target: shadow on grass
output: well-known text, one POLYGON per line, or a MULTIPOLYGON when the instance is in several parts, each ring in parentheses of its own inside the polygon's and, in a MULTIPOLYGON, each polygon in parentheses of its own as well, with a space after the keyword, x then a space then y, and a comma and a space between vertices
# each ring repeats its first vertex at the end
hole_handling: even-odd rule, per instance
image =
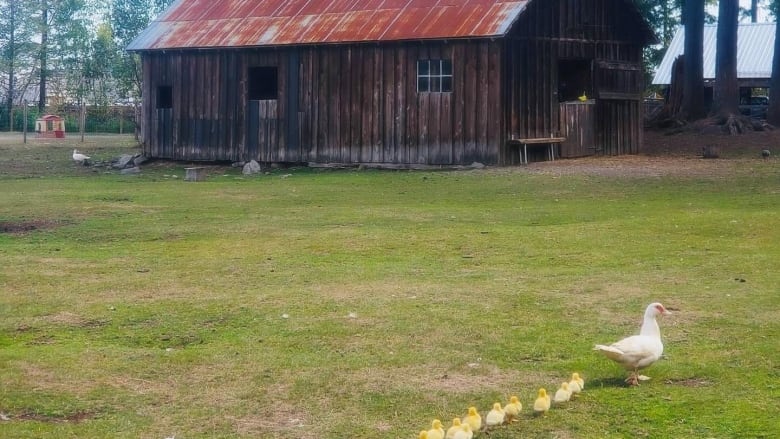
POLYGON ((586 384, 586 388, 601 387, 618 387, 629 388, 628 384, 625 382, 625 378, 617 377, 609 377, 607 378, 601 378, 593 379, 589 380, 586 384))

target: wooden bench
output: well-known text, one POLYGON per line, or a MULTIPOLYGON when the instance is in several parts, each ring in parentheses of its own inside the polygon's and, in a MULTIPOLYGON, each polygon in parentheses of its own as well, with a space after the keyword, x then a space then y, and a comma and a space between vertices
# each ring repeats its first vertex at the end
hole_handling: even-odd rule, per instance
POLYGON ((567 139, 564 137, 554 137, 535 138, 513 138, 509 140, 509 144, 514 144, 522 146, 521 157, 521 164, 528 164, 528 155, 527 151, 528 145, 549 145, 548 154, 548 159, 554 162, 555 156, 555 147, 567 139))

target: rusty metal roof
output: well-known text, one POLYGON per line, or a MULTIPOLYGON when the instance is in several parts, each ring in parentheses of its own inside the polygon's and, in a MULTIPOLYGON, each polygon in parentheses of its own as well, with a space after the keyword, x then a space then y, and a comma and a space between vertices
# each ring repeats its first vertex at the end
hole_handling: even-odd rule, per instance
POLYGON ((157 19, 126 48, 133 51, 190 48, 237 47, 337 43, 457 38, 474 38, 503 36, 531 0, 260 0, 178 0, 157 19))

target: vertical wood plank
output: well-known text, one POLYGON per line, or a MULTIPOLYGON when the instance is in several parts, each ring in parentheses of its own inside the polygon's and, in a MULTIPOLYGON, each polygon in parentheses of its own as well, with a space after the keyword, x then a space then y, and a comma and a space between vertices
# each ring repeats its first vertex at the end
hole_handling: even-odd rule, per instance
POLYGON ((384 49, 380 46, 376 46, 371 50, 373 62, 372 101, 371 111, 372 115, 371 131, 372 161, 376 163, 383 163, 382 133, 383 123, 382 119, 383 115, 383 100, 384 96, 382 92, 383 88, 383 57, 384 49))
POLYGON ((407 80, 406 89, 406 120, 407 124, 406 133, 406 141, 408 158, 407 163, 419 163, 419 141, 418 114, 420 106, 419 99, 419 95, 417 91, 417 74, 418 46, 407 46, 406 67, 406 76, 407 80))
POLYGON ((341 52, 339 65, 340 67, 339 79, 340 78, 339 90, 340 96, 340 108, 338 113, 340 121, 340 146, 339 161, 346 162, 351 162, 351 144, 352 140, 351 133, 352 111, 352 94, 353 88, 351 82, 352 60, 353 47, 345 47, 341 52))
POLYGON ((478 82, 477 77, 478 47, 476 43, 471 43, 466 46, 465 56, 464 95, 464 133, 465 147, 464 158, 466 163, 470 163, 477 160, 477 114, 478 110, 477 91, 477 86, 478 82))
POLYGON ((371 48, 363 48, 362 71, 360 82, 362 86, 362 99, 360 105, 362 110, 360 142, 361 152, 361 156, 360 160, 363 162, 370 162, 373 160, 372 153, 372 142, 371 138, 372 130, 372 125, 373 91, 373 54, 371 48))
POLYGON ((389 163, 395 162, 396 158, 394 153, 395 149, 394 139, 395 135, 395 121, 397 116, 395 113, 395 106, 396 98, 395 94, 396 80, 395 70, 396 60, 396 52, 395 48, 387 48, 384 54, 382 67, 381 71, 383 75, 382 82, 382 114, 380 118, 382 123, 382 134, 381 138, 382 148, 382 162, 389 163))
POLYGON ((362 105, 363 99, 363 94, 362 79, 363 73, 362 69, 364 56, 363 55, 364 51, 361 47, 353 46, 352 51, 352 61, 350 67, 350 75, 351 79, 350 94, 351 103, 350 114, 350 162, 354 163, 358 163, 364 160, 362 156, 362 139, 363 109, 362 105))
POLYGON ((453 67, 453 93, 451 101, 452 123, 452 151, 451 158, 454 163, 464 163, 465 148, 464 129, 464 121, 466 108, 465 103, 465 95, 466 73, 465 68, 466 60, 465 43, 459 42, 453 45, 452 55, 453 67))

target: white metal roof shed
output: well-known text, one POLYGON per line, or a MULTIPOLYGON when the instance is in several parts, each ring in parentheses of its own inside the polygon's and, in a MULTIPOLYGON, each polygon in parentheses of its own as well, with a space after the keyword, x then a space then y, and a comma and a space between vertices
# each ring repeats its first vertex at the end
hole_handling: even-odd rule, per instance
MULTIPOLYGON (((737 75, 743 86, 767 86, 760 81, 767 81, 771 77, 773 50, 775 35, 775 23, 740 23, 738 29, 737 70, 737 75)), ((684 52, 684 27, 679 27, 665 55, 656 72, 652 82, 655 85, 670 85, 672 65, 675 59, 684 52)), ((705 25, 703 37, 703 64, 705 81, 715 80, 716 39, 717 25, 705 25)))

